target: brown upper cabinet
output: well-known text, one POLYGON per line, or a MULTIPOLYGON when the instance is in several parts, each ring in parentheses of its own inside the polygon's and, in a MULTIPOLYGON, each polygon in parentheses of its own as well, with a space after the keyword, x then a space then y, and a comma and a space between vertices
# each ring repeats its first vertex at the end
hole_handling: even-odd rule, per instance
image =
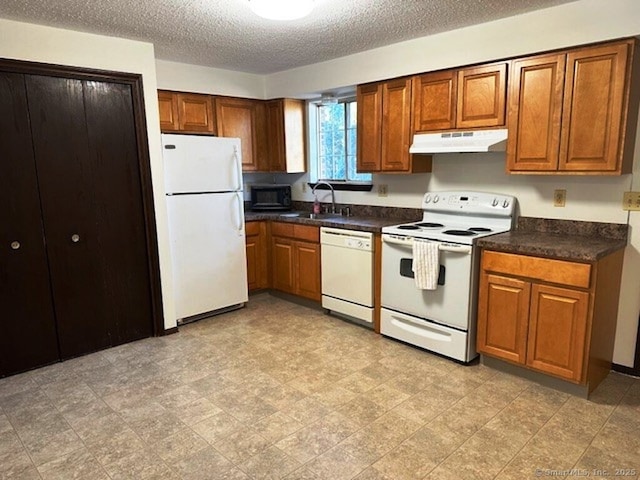
POLYGON ((165 91, 158 91, 160 123, 161 131, 168 133, 176 133, 215 134, 215 120, 211 97, 208 95, 184 93, 165 91))
POLYGON ((243 171, 268 171, 267 143, 266 130, 266 113, 264 101, 230 97, 215 97, 215 104, 218 134, 222 137, 235 137, 241 140, 243 171))
POLYGON ((409 155, 410 142, 412 138, 411 123, 411 78, 401 78, 373 84, 361 85, 357 86, 357 171, 362 172, 395 173, 431 172, 431 156, 409 155))
POLYGON ((283 99, 268 101, 231 97, 223 97, 158 90, 158 96, 161 132, 169 133, 206 134, 240 138, 242 145, 243 171, 302 173, 306 171, 305 102, 301 100, 283 99))
POLYGON ((609 44, 586 47, 559 53, 514 60, 512 64, 509 104, 509 134, 507 150, 507 170, 512 173, 618 174, 630 173, 638 110, 638 89, 632 86, 633 63, 637 63, 636 41, 626 40, 609 44))
POLYGON ((382 124, 382 84, 370 84, 357 86, 357 170, 360 172, 377 172, 381 171, 381 142, 382 138, 381 134, 382 124))
POLYGON ((306 157, 305 102, 301 100, 289 99, 279 99, 266 102, 266 112, 267 120, 266 127, 269 149, 269 171, 292 173, 302 173, 306 171, 306 157))
POLYGON ((496 127, 505 125, 507 62, 461 69, 428 73, 414 77, 412 82, 413 112, 413 128, 415 132, 424 132, 446 130, 496 127))

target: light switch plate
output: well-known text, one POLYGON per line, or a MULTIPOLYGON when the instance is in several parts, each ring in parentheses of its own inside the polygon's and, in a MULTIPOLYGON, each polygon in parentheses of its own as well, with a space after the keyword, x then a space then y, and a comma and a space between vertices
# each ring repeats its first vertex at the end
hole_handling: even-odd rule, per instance
POLYGON ((623 202, 622 206, 623 210, 632 211, 640 211, 640 191, 627 191, 629 192, 624 192, 623 197, 623 202))
POLYGON ((562 189, 556 189, 554 192, 554 207, 564 207, 566 203, 566 190, 562 189))

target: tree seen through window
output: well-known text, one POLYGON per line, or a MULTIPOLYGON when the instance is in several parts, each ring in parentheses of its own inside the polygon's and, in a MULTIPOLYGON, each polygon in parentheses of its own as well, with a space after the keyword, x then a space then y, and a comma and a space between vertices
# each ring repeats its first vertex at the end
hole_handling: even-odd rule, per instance
POLYGON ((371 174, 356 173, 356 139, 357 105, 355 101, 348 101, 318 106, 318 178, 325 180, 344 181, 367 182, 371 181, 371 174))

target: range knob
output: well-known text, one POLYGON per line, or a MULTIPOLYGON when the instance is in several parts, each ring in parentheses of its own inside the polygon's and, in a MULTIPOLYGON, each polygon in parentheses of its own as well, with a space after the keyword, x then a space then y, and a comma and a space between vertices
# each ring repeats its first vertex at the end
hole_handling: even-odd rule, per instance
POLYGON ((424 199, 424 203, 430 203, 431 201, 431 197, 430 195, 426 195, 424 199))
POLYGON ((497 198, 494 198, 492 202, 492 206, 494 206, 494 207, 498 205, 499 201, 497 198))
POLYGON ((439 196, 437 195, 435 195, 433 199, 434 204, 435 203, 438 203, 439 200, 439 196))
POLYGON ((364 245, 363 241, 358 241, 357 243, 357 247, 359 248, 363 248, 364 246, 364 245))
POLYGON ((509 200, 504 200, 503 204, 502 205, 503 208, 507 208, 508 207, 510 203, 509 200))

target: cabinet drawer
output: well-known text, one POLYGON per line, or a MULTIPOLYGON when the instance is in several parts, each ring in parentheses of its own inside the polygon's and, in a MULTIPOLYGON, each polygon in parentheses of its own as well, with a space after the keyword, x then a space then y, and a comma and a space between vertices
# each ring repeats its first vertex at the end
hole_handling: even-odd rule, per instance
POLYGON ((271 228, 271 232, 273 236, 288 237, 294 237, 294 224, 290 223, 273 222, 271 228))
POLYGON ((589 288, 591 268, 589 264, 529 256, 489 251, 484 251, 482 259, 482 270, 489 272, 493 272, 534 279, 546 282, 583 288, 589 288))
POLYGON ((319 243, 319 227, 307 225, 289 223, 275 222, 272 225, 272 235, 283 237, 287 237, 319 243))
POLYGON ((310 242, 319 243, 319 227, 303 225, 294 224, 294 236, 296 239, 310 241, 310 242))
POLYGON ((264 223, 260 221, 257 221, 253 222, 246 222, 245 227, 246 236, 260 235, 261 231, 261 225, 264 223))

